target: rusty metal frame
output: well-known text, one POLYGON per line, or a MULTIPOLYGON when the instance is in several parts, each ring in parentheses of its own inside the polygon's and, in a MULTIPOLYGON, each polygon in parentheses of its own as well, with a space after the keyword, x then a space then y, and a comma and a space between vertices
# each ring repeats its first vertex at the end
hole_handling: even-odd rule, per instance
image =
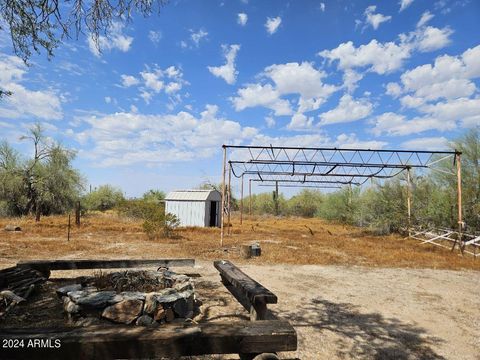
MULTIPOLYGON (((223 145, 222 200, 221 244, 223 247, 225 219, 228 219, 228 234, 231 227, 230 219, 231 181, 231 176, 242 180, 242 190, 244 178, 249 180, 249 191, 250 199, 249 210, 251 214, 251 186, 253 182, 269 186, 330 188, 345 185, 363 185, 370 179, 390 179, 406 172, 408 211, 409 224, 411 217, 411 177, 410 170, 415 169, 434 169, 434 165, 445 160, 450 160, 457 166, 457 172, 448 173, 457 177, 458 187, 458 214, 459 234, 463 228, 461 193, 461 170, 460 166, 461 152, 457 151, 447 151, 368 149, 317 147, 306 147, 242 145, 223 145), (225 181, 227 170, 229 182, 228 188, 225 181)), ((242 217, 243 221, 243 195, 241 201, 242 217)))

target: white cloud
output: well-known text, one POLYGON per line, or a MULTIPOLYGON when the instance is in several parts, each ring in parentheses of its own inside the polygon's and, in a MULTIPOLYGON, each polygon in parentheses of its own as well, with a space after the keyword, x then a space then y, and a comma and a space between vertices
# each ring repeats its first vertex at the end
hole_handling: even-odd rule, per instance
POLYGON ((401 95, 402 91, 402 89, 400 85, 397 83, 391 82, 386 85, 386 94, 387 94, 395 98, 396 98, 401 95))
POLYGON ((380 149, 386 146, 388 143, 384 141, 370 140, 362 140, 358 139, 357 135, 353 133, 347 134, 343 133, 338 135, 334 145, 337 147, 349 148, 362 149, 380 149))
POLYGON ((252 107, 262 106, 273 110, 276 116, 287 115, 291 115, 292 112, 289 100, 281 99, 279 92, 273 88, 271 84, 262 85, 260 84, 247 84, 246 86, 237 90, 237 96, 230 99, 232 102, 236 111, 240 111, 252 107))
POLYGON ((313 125, 313 117, 308 117, 301 113, 297 113, 292 116, 290 123, 287 126, 288 129, 293 130, 303 130, 311 128, 313 125))
POLYGON ((349 93, 353 93, 358 86, 357 83, 363 78, 363 74, 357 72, 351 69, 346 69, 344 72, 343 76, 343 80, 344 84, 343 85, 347 90, 349 93))
POLYGON ((326 9, 325 3, 321 2, 320 5, 320 10, 323 12, 325 12, 325 7, 326 9))
POLYGON ((180 68, 174 66, 170 66, 164 69, 159 68, 155 65, 153 69, 147 65, 145 70, 139 73, 139 78, 131 75, 121 75, 122 81, 122 86, 126 87, 135 86, 139 88, 140 92, 139 96, 148 104, 149 104, 154 94, 158 94, 163 92, 170 96, 170 102, 169 106, 174 106, 181 102, 181 98, 177 93, 184 87, 182 86, 189 83, 183 79, 183 74, 180 68))
POLYGON ((415 150, 417 149, 435 151, 448 150, 448 140, 444 137, 421 137, 419 138, 415 138, 411 140, 406 141, 401 144, 401 147, 405 149, 411 149, 415 150))
POLYGON ((434 28, 436 27, 427 26, 422 33, 418 34, 416 41, 418 49, 422 52, 428 52, 440 49, 446 46, 450 43, 450 35, 454 32, 448 27, 442 29, 434 28))
POLYGON ((238 13, 237 18, 237 23, 242 26, 245 26, 248 20, 248 15, 245 13, 238 13))
POLYGON ((414 97, 422 99, 421 105, 426 101, 430 101, 442 98, 447 99, 453 99, 463 97, 468 97, 474 94, 476 90, 476 85, 470 80, 480 76, 480 46, 466 50, 461 56, 453 56, 445 55, 437 57, 433 65, 429 64, 422 65, 408 71, 401 75, 401 79, 405 93, 413 93, 414 97))
POLYGON ((391 20, 392 16, 386 16, 382 14, 378 13, 375 13, 376 9, 376 5, 372 5, 367 7, 364 13, 365 18, 366 18, 365 22, 373 27, 374 30, 377 30, 380 25, 384 22, 391 20))
POLYGON ((267 31, 270 35, 274 34, 278 29, 282 21, 281 17, 277 17, 273 18, 268 17, 266 23, 265 22, 265 27, 267 31))
POLYGON ((276 124, 275 119, 272 117, 271 116, 267 116, 266 118, 265 116, 265 122, 268 128, 274 128, 276 124))
POLYGON ((421 18, 417 24, 417 28, 423 27, 425 25, 435 16, 428 11, 426 11, 422 14, 421 18))
POLYGON ((96 161, 99 166, 123 166, 135 164, 153 164, 192 160, 209 157, 218 151, 223 143, 239 144, 254 138, 258 132, 255 128, 243 127, 237 122, 219 116, 217 106, 207 105, 204 111, 198 116, 182 111, 175 114, 161 115, 146 115, 133 112, 128 113, 124 112, 118 113, 83 117, 83 121, 87 128, 74 136, 84 147, 91 146, 91 148, 85 155, 96 161), (130 146, 134 143, 135 147, 130 146))
POLYGON ((320 124, 323 125, 350 122, 365 118, 370 115, 373 109, 373 105, 369 101, 365 99, 359 99, 355 100, 351 95, 345 93, 341 98, 337 107, 321 114, 319 116, 321 120, 320 124))
POLYGON ((123 33, 124 25, 119 22, 114 22, 107 36, 100 35, 98 38, 98 48, 92 35, 89 35, 87 40, 90 50, 95 56, 100 57, 102 52, 109 51, 116 49, 126 53, 130 48, 133 41, 133 37, 129 36, 125 36, 123 33))
POLYGON ((158 69, 154 71, 148 71, 146 70, 140 73, 141 76, 144 81, 146 87, 150 89, 155 91, 157 93, 161 90, 163 89, 164 85, 163 81, 159 79, 161 79, 163 75, 162 70, 158 69))
POLYGON ((231 46, 222 45, 224 56, 226 60, 226 64, 218 67, 208 66, 208 69, 214 76, 222 78, 229 84, 231 85, 235 83, 238 72, 235 68, 235 60, 237 53, 240 49, 240 45, 229 45, 231 46))
POLYGON ((201 29, 197 31, 190 30, 191 32, 190 38, 191 40, 195 45, 197 47, 199 46, 200 42, 208 36, 208 32, 202 29, 201 29))
POLYGON ((367 67, 367 70, 381 74, 389 73, 400 68, 405 60, 411 56, 411 47, 404 44, 397 45, 393 42, 381 43, 374 39, 367 44, 355 47, 351 41, 340 44, 337 48, 330 50, 323 50, 317 54, 327 59, 331 62, 338 60, 338 67, 343 70, 358 67, 363 68, 367 67))
POLYGON ((411 5, 411 3, 415 0, 402 0, 399 2, 400 6, 400 10, 399 10, 400 12, 404 10, 411 5))
POLYGON ((274 110, 276 115, 289 115, 293 114, 289 101, 280 97, 287 95, 298 94, 298 113, 315 110, 321 106, 331 94, 338 90, 337 86, 323 83, 323 79, 326 75, 324 72, 313 67, 312 63, 306 62, 301 63, 296 63, 276 64, 266 67, 260 76, 273 82, 274 86, 270 84, 250 84, 243 88, 240 88, 237 92, 237 96, 231 99, 237 111, 250 107, 261 106, 274 110))
POLYGON ((0 118, 17 118, 34 117, 47 120, 60 120, 63 116, 61 102, 61 95, 58 95, 57 91, 50 89, 33 91, 28 89, 21 84, 28 69, 21 59, 15 56, 11 56, 0 53, 0 89, 11 91, 12 95, 4 98, 0 103, 0 118))
POLYGON ((267 67, 264 71, 264 75, 272 79, 276 86, 276 88, 281 95, 296 93, 307 99, 312 98, 326 98, 336 91, 337 87, 323 83, 323 79, 326 75, 326 73, 313 67, 312 63, 306 62, 300 63, 292 62, 294 63, 276 64, 267 67))
POLYGON ((139 84, 140 82, 136 77, 129 75, 122 74, 121 76, 122 82, 122 86, 127 87, 133 86, 139 84))
POLYGON ((435 118, 429 117, 416 117, 410 120, 409 120, 403 115, 390 112, 386 112, 376 117, 373 122, 375 126, 372 131, 377 136, 384 133, 388 135, 399 136, 413 134, 433 129, 441 131, 451 130, 455 129, 456 125, 455 122, 445 122, 435 118))
POLYGON ((110 104, 112 101, 111 97, 107 96, 105 98, 104 96, 105 103, 110 104))
POLYGON ((162 38, 162 32, 160 31, 156 31, 150 30, 148 36, 148 37, 153 44, 157 45, 160 41, 162 38))

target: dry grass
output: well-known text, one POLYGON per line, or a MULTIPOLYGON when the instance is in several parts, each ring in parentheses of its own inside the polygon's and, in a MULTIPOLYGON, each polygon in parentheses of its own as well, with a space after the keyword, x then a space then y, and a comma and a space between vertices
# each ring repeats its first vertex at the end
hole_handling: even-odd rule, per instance
POLYGON ((179 230, 179 238, 151 240, 142 232, 141 222, 118 217, 113 213, 91 215, 82 219, 82 226, 78 229, 73 225, 70 241, 67 242, 67 216, 43 217, 40 223, 35 223, 32 218, 10 219, 0 219, 0 230, 8 223, 19 224, 23 229, 22 233, 0 232, 0 267, 4 267, 25 259, 82 258, 156 258, 187 257, 210 260, 219 259, 229 259, 239 262, 246 261, 259 263, 359 265, 373 267, 394 267, 480 270, 480 261, 476 261, 470 256, 462 257, 447 250, 429 245, 420 245, 418 241, 403 238, 398 235, 375 236, 360 228, 329 223, 320 219, 285 218, 265 217, 247 217, 241 226, 238 218, 233 217, 232 236, 226 236, 223 249, 219 244, 220 230, 215 228, 191 228, 179 230), (253 241, 260 242, 262 249, 262 257, 245 261, 241 259, 239 246, 253 241))

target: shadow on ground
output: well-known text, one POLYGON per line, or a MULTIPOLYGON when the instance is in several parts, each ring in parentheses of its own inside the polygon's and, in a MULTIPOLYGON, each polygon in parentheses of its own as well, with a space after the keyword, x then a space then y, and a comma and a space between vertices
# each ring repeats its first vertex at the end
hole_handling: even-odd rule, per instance
MULTIPOLYGON (((394 318, 386 318, 378 313, 360 313, 357 306, 347 303, 335 303, 324 299, 317 298, 293 312, 279 314, 284 318, 288 319, 294 327, 310 327, 323 333, 332 332, 336 339, 337 356, 341 358, 368 359, 390 359, 401 360, 420 359, 424 360, 445 359, 429 347, 439 343, 443 340, 429 336, 425 329, 409 324, 404 323, 394 318)), ((300 339, 299 348, 303 347, 300 339)))

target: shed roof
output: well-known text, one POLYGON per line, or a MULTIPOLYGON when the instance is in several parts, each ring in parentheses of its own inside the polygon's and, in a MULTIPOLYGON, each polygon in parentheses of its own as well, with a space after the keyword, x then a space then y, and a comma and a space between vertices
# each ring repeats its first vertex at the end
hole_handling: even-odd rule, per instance
POLYGON ((207 200, 214 201, 221 201, 221 194, 216 190, 176 190, 178 191, 173 191, 167 194, 165 198, 166 201, 209 201, 207 200))

